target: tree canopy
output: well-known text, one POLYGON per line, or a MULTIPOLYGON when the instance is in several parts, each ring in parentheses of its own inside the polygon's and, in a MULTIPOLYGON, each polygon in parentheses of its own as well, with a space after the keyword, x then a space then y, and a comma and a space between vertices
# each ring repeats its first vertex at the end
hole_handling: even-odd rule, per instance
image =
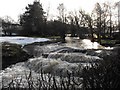
POLYGON ((77 11, 71 11, 68 13, 63 3, 59 4, 57 8, 58 12, 58 14, 54 20, 48 21, 49 9, 47 12, 45 17, 45 13, 40 2, 36 0, 36 1, 33 2, 33 4, 28 4, 27 8, 26 6, 26 10, 20 17, 20 24, 23 26, 22 35, 39 36, 59 36, 63 39, 64 39, 66 34, 71 34, 71 36, 78 36, 81 38, 89 38, 93 41, 98 41, 100 44, 102 39, 113 39, 117 37, 116 34, 117 29, 118 25, 117 21, 115 21, 112 19, 116 17, 113 15, 112 14, 112 6, 108 3, 102 3, 104 4, 97 3, 96 2, 95 7, 92 13, 90 14, 86 13, 85 11, 81 9, 77 11))
POLYGON ((28 6, 26 8, 25 14, 24 12, 23 15, 20 16, 20 23, 23 27, 23 33, 26 35, 31 35, 36 34, 43 35, 44 34, 44 30, 45 24, 46 19, 44 14, 46 13, 43 11, 42 4, 39 3, 41 2, 35 1, 34 0, 33 4, 28 4, 28 6))

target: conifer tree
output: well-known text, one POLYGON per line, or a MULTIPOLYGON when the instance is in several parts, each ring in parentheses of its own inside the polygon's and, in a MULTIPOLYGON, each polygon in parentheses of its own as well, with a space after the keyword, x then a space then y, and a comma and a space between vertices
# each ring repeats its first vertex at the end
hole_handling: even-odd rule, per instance
POLYGON ((28 4, 28 6, 26 8, 25 14, 24 12, 23 15, 20 16, 20 23, 23 27, 23 33, 26 35, 43 35, 44 33, 45 18, 45 12, 43 11, 42 4, 41 5, 39 1, 34 1, 33 4, 28 4))

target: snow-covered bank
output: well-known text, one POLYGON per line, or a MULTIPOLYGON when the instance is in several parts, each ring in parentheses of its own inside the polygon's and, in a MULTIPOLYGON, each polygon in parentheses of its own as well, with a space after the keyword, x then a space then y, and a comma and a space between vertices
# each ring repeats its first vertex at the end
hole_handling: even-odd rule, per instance
POLYGON ((25 45, 30 44, 36 42, 42 42, 49 41, 51 39, 43 38, 39 38, 25 37, 18 36, 14 37, 10 37, 6 36, 7 37, 0 37, 0 42, 6 42, 18 44, 25 45))

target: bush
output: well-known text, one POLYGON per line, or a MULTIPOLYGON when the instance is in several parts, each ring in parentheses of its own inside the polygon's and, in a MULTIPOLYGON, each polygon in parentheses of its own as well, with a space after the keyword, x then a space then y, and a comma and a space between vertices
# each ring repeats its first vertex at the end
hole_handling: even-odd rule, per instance
POLYGON ((2 69, 3 69, 9 66, 18 62, 21 62, 29 60, 27 59, 33 56, 31 56, 24 51, 22 50, 21 46, 16 44, 12 44, 5 42, 6 43, 2 43, 2 69))
POLYGON ((24 76, 14 78, 11 80, 10 81, 8 85, 5 84, 5 86, 3 82, 2 86, 2 90, 78 90, 79 87, 80 89, 82 84, 81 81, 82 79, 81 78, 77 78, 73 77, 73 75, 69 73, 67 73, 68 76, 67 77, 63 77, 62 74, 60 77, 53 75, 49 74, 51 73, 45 74, 43 73, 42 70, 41 68, 41 73, 36 77, 33 77, 33 73, 31 70, 29 73, 25 73, 25 79, 21 78, 24 76))
POLYGON ((98 64, 94 65, 91 66, 93 67, 85 67, 83 71, 83 88, 105 88, 103 89, 108 88, 120 88, 120 54, 119 51, 117 55, 110 56, 108 57, 104 57, 104 60, 98 64))

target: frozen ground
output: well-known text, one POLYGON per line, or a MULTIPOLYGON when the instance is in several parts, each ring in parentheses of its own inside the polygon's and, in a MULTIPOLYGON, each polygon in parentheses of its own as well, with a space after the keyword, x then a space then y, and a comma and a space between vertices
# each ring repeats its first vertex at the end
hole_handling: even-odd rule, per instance
POLYGON ((25 45, 30 44, 36 42, 41 42, 48 41, 50 39, 42 38, 38 38, 26 37, 22 37, 18 36, 20 37, 16 36, 18 37, 0 37, 0 42, 8 42, 18 44, 25 45))

